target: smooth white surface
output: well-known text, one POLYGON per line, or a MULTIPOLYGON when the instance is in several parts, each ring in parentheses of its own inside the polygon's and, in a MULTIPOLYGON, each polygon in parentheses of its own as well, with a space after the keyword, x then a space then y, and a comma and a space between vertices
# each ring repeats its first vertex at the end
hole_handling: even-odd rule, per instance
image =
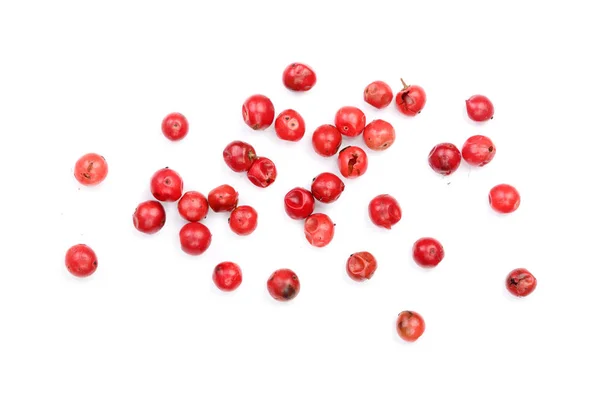
POLYGON ((598 307, 597 210, 598 61, 595 57, 599 30, 590 2, 572 1, 566 5, 494 2, 268 2, 255 0, 243 2, 125 2, 5 1, 0 6, 0 110, 3 234, 0 256, 0 399, 325 399, 484 399, 598 398, 598 307), (337 222, 336 238, 327 249, 311 248, 303 237, 302 225, 284 216, 282 197, 293 186, 308 186, 317 173, 337 170, 335 159, 321 159, 311 150, 310 137, 316 125, 331 123, 335 111, 344 104, 363 107, 368 119, 385 118, 397 128, 397 144, 382 154, 371 153, 368 174, 350 183, 337 204, 317 207, 337 222), (168 221, 162 232, 149 238, 133 230, 131 215, 137 203, 150 198, 148 181, 153 172, 167 165, 182 174, 186 189, 206 192, 224 182, 239 189, 241 202, 259 211, 259 228, 251 237, 239 238, 229 231, 226 215, 212 215, 205 221, 215 235, 209 251, 201 257, 185 256, 178 247, 178 230, 183 224, 174 205, 167 205, 168 221), (271 96, 277 111, 294 107, 305 117, 308 132, 303 141, 293 144, 280 142, 272 129, 255 133, 242 124, 241 103, 254 92, 271 96), (490 135, 499 149, 495 160, 482 170, 462 166, 451 178, 440 178, 428 168, 426 156, 435 143, 449 140, 459 146, 472 134, 490 135), (400 89, 399 78, 425 87, 429 99, 422 114, 412 119, 401 117, 393 107, 379 112, 362 102, 362 89, 379 78, 400 89), (278 181, 266 190, 255 188, 241 175, 229 171, 220 157, 225 144, 236 139, 246 140, 278 164, 278 181), (365 210, 369 200, 379 193, 392 193, 401 203, 404 218, 391 232, 372 227, 365 210), (79 187, 71 174, 76 158, 91 150, 105 155, 110 169, 106 182, 94 189, 79 187), (282 305, 269 298, 264 284, 271 271, 284 266, 296 270, 303 286, 295 301, 282 305), (64 252, 79 241, 92 245, 99 257, 99 268, 91 279, 75 280, 64 269, 64 252), (414 266, 409 254, 413 241, 426 234, 440 239, 448 255, 436 270, 426 271, 414 266), (307 94, 290 94, 281 83, 281 71, 292 61, 308 62, 318 72, 318 84, 307 94), (513 184, 522 192, 522 208, 503 218, 489 211, 487 191, 501 181, 513 184), (373 252, 381 265, 371 281, 357 285, 345 275, 346 256, 361 249, 373 252), (242 266, 245 280, 237 292, 225 295, 214 288, 210 277, 215 264, 228 259, 242 266), (395 336, 395 315, 406 309, 419 311, 426 319, 427 331, 417 343, 405 344, 395 336), (505 294, 504 276, 516 267, 528 267, 538 278, 538 289, 529 298, 518 300, 505 294), (477 125, 467 120, 463 101, 476 92, 490 96, 497 110, 493 122, 477 125), (180 143, 170 143, 160 133, 161 118, 172 110, 184 113, 191 123, 190 135, 180 143))

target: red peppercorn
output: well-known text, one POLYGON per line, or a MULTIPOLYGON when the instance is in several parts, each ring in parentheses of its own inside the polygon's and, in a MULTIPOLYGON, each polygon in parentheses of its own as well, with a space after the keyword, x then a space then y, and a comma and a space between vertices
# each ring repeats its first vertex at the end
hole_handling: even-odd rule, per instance
POLYGON ((246 124, 254 130, 263 130, 271 126, 275 117, 274 105, 268 97, 260 94, 256 94, 249 97, 243 104, 242 111, 243 118, 246 124))
POLYGON ((338 157, 338 167, 342 176, 346 178, 353 179, 363 175, 368 170, 368 158, 364 150, 356 146, 348 146, 340 151, 338 157))
POLYGON ((367 86, 364 91, 364 101, 377 109, 381 109, 387 107, 392 101, 394 97, 393 92, 390 86, 386 83, 382 81, 374 81, 367 86))
POLYGON ((460 165, 461 161, 461 154, 457 147, 450 143, 442 143, 433 147, 428 156, 428 161, 430 166, 435 172, 446 176, 450 175, 456 171, 460 165))
POLYGON ((299 63, 292 63, 285 68, 282 79, 285 87, 293 91, 309 91, 316 83, 317 78, 316 74, 312 68, 305 64, 299 63))
POLYGON ((209 229, 201 223, 197 222, 189 222, 182 227, 179 233, 181 248, 184 252, 190 255, 202 255, 209 247, 212 240, 212 235, 209 229))
POLYGON ((414 116, 420 113, 426 104, 426 94, 423 88, 417 85, 407 85, 401 78, 401 81, 404 87, 396 96, 396 105, 398 110, 403 114, 407 116, 414 116))
POLYGON ((467 113, 470 119, 477 122, 481 122, 493 119, 494 113, 494 107, 492 103, 486 96, 480 95, 475 95, 466 100, 466 107, 467 113))
POLYGON ((153 234, 161 230, 165 224, 166 220, 166 213, 162 204, 155 200, 150 200, 141 203, 137 206, 133 214, 133 223, 135 228, 142 233, 153 234))
POLYGON ((360 135, 364 130, 366 123, 366 116, 359 108, 351 106, 347 106, 339 109, 335 116, 335 125, 341 134, 350 137, 354 137, 360 135))
POLYGON ((428 237, 424 237, 417 240, 414 244, 412 249, 414 261, 421 267, 428 268, 436 267, 443 259, 445 255, 444 249, 441 243, 436 239, 428 237))
POLYGON ((337 175, 327 172, 320 174, 314 178, 311 187, 312 194, 315 199, 323 203, 331 203, 337 200, 345 189, 345 185, 341 179, 337 175))
POLYGON ((98 264, 97 256, 93 250, 88 246, 84 244, 78 244, 73 246, 66 252, 65 263, 68 271, 73 275, 80 278, 88 277, 96 271, 98 264))
POLYGON ((331 157, 337 153, 342 143, 342 136, 338 129, 332 125, 326 124, 318 127, 314 132, 312 138, 312 144, 316 153, 324 157, 331 157))
POLYGON ((232 211, 228 221, 230 227, 232 231, 238 235, 243 236, 249 235, 256 230, 257 226, 257 222, 258 216, 256 211, 252 206, 243 205, 236 208, 232 211))
POLYGON ((368 252, 365 251, 352 254, 347 261, 346 265, 346 269, 349 277, 355 281, 359 282, 371 279, 377 268, 377 262, 374 256, 368 252))
POLYGON ((270 295, 277 301, 289 301, 295 298, 299 294, 300 288, 300 282, 297 275, 291 269, 279 269, 272 273, 267 282, 267 288, 270 295))
POLYGON ((199 192, 195 191, 187 191, 180 199, 178 203, 178 211, 182 218, 191 222, 197 222, 206 217, 209 209, 209 206, 207 198, 199 192))
POLYGON ((315 202, 312 193, 303 188, 298 187, 289 191, 284 198, 284 203, 285 211, 290 218, 298 220, 305 219, 313 213, 315 205, 315 202))
POLYGON ((517 189, 510 185, 506 184, 499 184, 491 189, 488 196, 490 206, 497 212, 507 214, 515 211, 520 207, 521 198, 517 189))
POLYGON ((314 213, 305 220, 304 228, 305 236, 310 244, 316 247, 324 247, 332 241, 334 234, 335 226, 331 219, 327 215, 320 213, 314 213))
POLYGON ((487 165, 495 156, 496 152, 496 148, 492 142, 488 137, 481 135, 476 135, 467 139, 462 148, 462 159, 470 165, 480 167, 487 165))
POLYGON ((230 185, 225 184, 215 188, 209 192, 208 197, 208 203, 211 209, 215 212, 229 212, 233 210, 237 207, 239 196, 238 192, 230 185))
POLYGON ((241 285, 242 281, 242 273, 240 267, 236 263, 230 262, 222 262, 217 265, 214 269, 212 277, 214 283, 217 287, 219 289, 226 292, 230 292, 235 290, 241 285))
POLYGON ((403 311, 398 315, 396 323, 396 327, 398 335, 404 340, 408 342, 413 342, 417 340, 424 332, 425 328, 425 324, 424 320, 421 315, 416 312, 412 311, 403 311))
POLYGON ((388 194, 382 194, 373 198, 369 204, 369 216, 371 220, 375 225, 384 228, 389 229, 401 220, 402 214, 400 206, 395 198, 388 194))
POLYGON ((169 114, 163 119, 161 127, 163 133, 166 138, 172 141, 178 141, 184 138, 187 134, 189 129, 189 125, 187 119, 183 114, 174 112, 169 114))
POLYGON ((151 193, 157 200, 167 202, 175 202, 182 196, 183 190, 183 181, 180 175, 175 171, 167 167, 156 172, 151 179, 151 193))
POLYGON ((509 292, 515 296, 519 297, 523 297, 527 296, 533 292, 537 286, 537 281, 535 277, 526 269, 522 268, 518 268, 510 272, 506 278, 506 287, 509 292))
POLYGON ((76 163, 74 169, 74 175, 77 181, 82 184, 88 186, 92 186, 100 184, 106 178, 108 171, 108 166, 105 158, 98 154, 94 153, 88 153, 79 158, 76 163))
POLYGON ((223 152, 223 157, 225 162, 230 169, 236 172, 245 172, 249 170, 252 164, 257 157, 255 149, 248 143, 241 141, 233 141, 226 146, 223 152))
POLYGON ((379 119, 377 119, 369 123, 364 129, 363 138, 366 145, 370 150, 381 151, 387 149, 395 142, 396 135, 395 134, 395 130, 389 122, 379 119))
POLYGON ((247 176, 251 183, 260 188, 265 188, 269 186, 276 181, 277 174, 277 170, 275 164, 269 159, 265 157, 258 157, 253 163, 251 167, 247 172, 247 176))
POLYGON ((283 140, 296 142, 302 139, 305 133, 305 124, 304 120, 300 114, 294 110, 288 109, 280 113, 275 121, 275 130, 278 137, 283 140))

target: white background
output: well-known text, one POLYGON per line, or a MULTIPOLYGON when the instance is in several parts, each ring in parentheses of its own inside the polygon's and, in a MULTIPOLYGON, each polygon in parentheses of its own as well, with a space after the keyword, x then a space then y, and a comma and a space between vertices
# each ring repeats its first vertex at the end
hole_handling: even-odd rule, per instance
POLYGON ((598 315, 597 186, 599 65, 596 57, 599 28, 590 2, 464 2, 271 2, 254 0, 234 2, 129 2, 3 1, 0 6, 0 97, 2 237, 0 256, 0 399, 8 399, 310 399, 460 398, 467 399, 598 398, 598 315), (369 151, 370 167, 365 176, 350 182, 337 204, 317 207, 338 223, 334 241, 324 249, 311 248, 303 237, 302 224, 285 216, 281 199, 290 188, 308 185, 320 171, 337 171, 335 158, 323 159, 311 151, 310 136, 318 124, 331 123, 336 110, 345 104, 363 107, 368 119, 385 118, 397 128, 397 142, 381 155, 369 151), (161 233, 148 237, 135 231, 130 218, 137 203, 150 198, 149 179, 156 170, 167 165, 182 174, 186 189, 207 192, 226 182, 240 191, 240 204, 250 204, 259 211, 259 228, 251 237, 237 238, 227 227, 227 216, 211 214, 206 222, 214 234, 211 248, 201 257, 186 256, 179 248, 177 231, 184 224, 173 205, 167 205, 168 221, 161 233), (255 92, 270 96, 278 112, 293 107, 305 117, 308 133, 300 143, 282 143, 271 128, 257 133, 244 126, 240 112, 244 99, 255 92), (474 133, 491 136, 498 149, 494 162, 480 170, 462 167, 448 179, 434 174, 427 165, 427 153, 437 142, 450 141, 459 146, 474 133), (259 189, 226 168, 220 153, 234 139, 246 140, 276 162, 280 176, 271 188, 259 189), (412 119, 403 117, 392 107, 380 112, 362 102, 363 87, 380 78, 399 90, 401 78, 424 87, 429 98, 423 113, 412 119), (106 181, 95 189, 80 187, 72 176, 76 159, 90 150, 105 155, 110 169, 106 181), (368 220, 367 203, 380 192, 394 195, 403 207, 403 220, 389 232, 375 227, 368 220), (269 298, 264 284, 273 269, 290 267, 300 275, 301 291, 296 300, 282 305, 269 298), (83 241, 97 252, 100 266, 92 278, 81 280, 70 276, 63 265, 66 249, 83 241), (433 271, 416 268, 409 255, 413 241, 422 236, 435 236, 445 245, 446 259, 433 271), (310 64, 318 74, 318 84, 307 94, 293 94, 282 87, 281 72, 294 60, 310 64), (502 181, 517 186, 523 198, 519 211, 506 217, 493 214, 486 201, 489 189, 502 181), (372 281, 358 284, 346 277, 345 262, 350 252, 370 250, 380 262, 372 281), (245 281, 234 294, 219 293, 210 279, 213 267, 225 259, 240 263, 245 281), (503 288, 506 274, 516 267, 527 267, 538 279, 538 289, 527 299, 512 299, 503 288), (426 332, 416 344, 403 343, 395 333, 396 314, 406 309, 420 312, 427 322, 426 332), (493 122, 476 125, 467 119, 463 100, 478 92, 491 98, 497 110, 493 122), (181 143, 168 142, 159 131, 162 118, 171 111, 183 112, 190 120, 190 135, 181 143))

